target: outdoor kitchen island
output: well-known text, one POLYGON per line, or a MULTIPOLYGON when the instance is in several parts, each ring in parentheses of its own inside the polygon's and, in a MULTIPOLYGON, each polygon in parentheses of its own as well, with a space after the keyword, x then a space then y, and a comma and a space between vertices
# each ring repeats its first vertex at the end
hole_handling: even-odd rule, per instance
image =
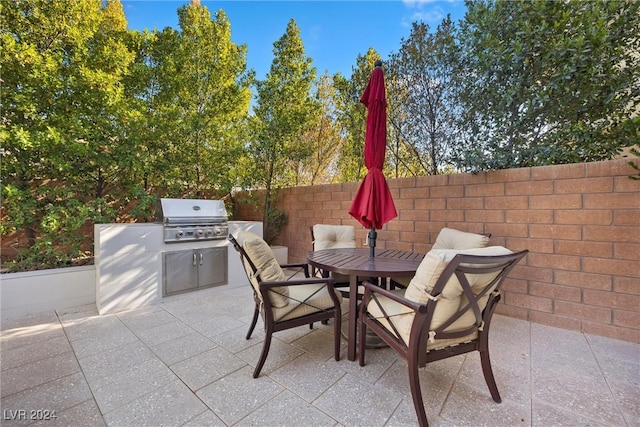
MULTIPOLYGON (((133 224, 96 224, 94 228, 96 279, 96 305, 100 314, 114 313, 155 304, 183 291, 170 291, 176 287, 193 279, 188 277, 189 273, 178 273, 184 268, 170 268, 169 275, 170 286, 167 294, 165 275, 166 271, 165 261, 184 262, 198 269, 206 269, 208 263, 215 262, 217 267, 208 273, 214 277, 203 287, 220 286, 242 286, 248 283, 237 252, 230 250, 227 238, 210 240, 188 240, 177 242, 165 242, 165 228, 162 223, 135 223, 133 224), (224 265, 219 264, 222 258, 226 258, 224 265), (186 276, 179 279, 175 274, 186 276)), ((250 221, 228 221, 228 233, 234 233, 240 230, 248 230, 262 236, 262 223, 250 221)), ((197 283, 192 289, 184 289, 199 292, 197 283)))

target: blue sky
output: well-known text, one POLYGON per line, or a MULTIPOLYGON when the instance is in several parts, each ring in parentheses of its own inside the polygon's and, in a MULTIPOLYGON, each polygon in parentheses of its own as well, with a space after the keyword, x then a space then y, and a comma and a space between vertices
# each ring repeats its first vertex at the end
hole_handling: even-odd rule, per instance
MULTIPOLYGON (((327 1, 255 1, 235 0, 217 1, 201 0, 201 4, 207 7, 212 14, 221 9, 225 11, 231 24, 232 40, 239 44, 245 43, 248 48, 247 58, 248 66, 256 71, 258 79, 264 79, 273 59, 273 43, 284 34, 288 21, 293 17, 299 27, 307 55, 311 57, 319 75, 328 70, 330 74, 340 72, 349 78, 358 55, 364 55, 371 46, 386 59, 390 53, 399 50, 401 39, 408 37, 412 21, 421 20, 434 29, 448 13, 455 22, 462 19, 466 9, 463 0, 327 1)), ((122 0, 129 28, 137 30, 171 27, 178 29, 177 9, 190 1, 158 0, 122 0)))

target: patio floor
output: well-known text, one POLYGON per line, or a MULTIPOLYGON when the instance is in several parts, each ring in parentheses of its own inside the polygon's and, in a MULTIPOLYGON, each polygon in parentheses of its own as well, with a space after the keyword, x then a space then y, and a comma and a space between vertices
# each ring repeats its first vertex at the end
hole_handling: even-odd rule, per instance
MULTIPOLYGON (((262 333, 259 327, 251 340, 244 339, 254 306, 249 288, 224 286, 166 299, 156 306, 100 317, 92 306, 4 321, 1 330, 1 405, 3 426, 21 425, 124 426, 396 426, 417 424, 409 391, 406 365, 391 349, 369 350, 365 368, 347 360, 344 341, 342 361, 336 362, 332 356, 332 326, 315 325, 313 331, 306 327, 277 333, 260 378, 252 379, 253 367, 261 351, 262 333), (55 412, 55 420, 43 419, 55 412)), ((491 345, 494 373, 504 402, 494 403, 483 380, 478 355, 471 354, 430 364, 421 372, 428 419, 433 426, 473 425, 502 426, 640 426, 640 345, 555 328, 497 315, 492 326, 491 345)))

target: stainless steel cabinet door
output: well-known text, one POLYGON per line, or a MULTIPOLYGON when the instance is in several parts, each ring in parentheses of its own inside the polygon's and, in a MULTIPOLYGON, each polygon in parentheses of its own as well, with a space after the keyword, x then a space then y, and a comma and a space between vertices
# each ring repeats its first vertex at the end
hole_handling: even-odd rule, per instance
POLYGON ((221 247, 202 249, 197 250, 198 268, 198 287, 202 288, 228 284, 228 246, 221 247))
POLYGON ((185 250, 181 251, 164 252, 163 256, 163 295, 165 296, 196 289, 198 285, 198 268, 199 258, 195 250, 185 250))

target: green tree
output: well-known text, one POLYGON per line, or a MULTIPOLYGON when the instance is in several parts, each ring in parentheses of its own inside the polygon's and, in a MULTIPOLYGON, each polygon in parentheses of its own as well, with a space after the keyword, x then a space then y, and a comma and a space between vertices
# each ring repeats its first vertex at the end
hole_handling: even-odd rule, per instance
POLYGON ((278 230, 274 226, 277 218, 283 220, 273 206, 274 197, 279 187, 293 183, 296 172, 290 169, 291 164, 299 162, 310 155, 312 147, 303 144, 302 136, 315 116, 318 106, 311 92, 316 70, 312 65, 312 59, 306 56, 298 26, 292 18, 288 24, 284 35, 274 43, 274 58, 265 80, 257 82, 257 97, 254 110, 253 133, 249 148, 255 165, 253 172, 256 185, 265 189, 264 208, 264 233, 267 241, 272 241, 276 236, 278 230))
POLYGON ((116 214, 109 193, 109 185, 127 186, 122 172, 135 154, 128 146, 122 129, 128 110, 121 81, 134 57, 123 42, 126 32, 126 21, 119 0, 90 0, 74 2, 25 1, 0 3, 2 20, 0 65, 2 69, 2 98, 3 120, 0 126, 0 138, 3 148, 2 183, 3 209, 2 233, 22 230, 27 240, 17 242, 25 265, 66 263, 91 245, 84 238, 82 230, 94 221, 114 218, 116 214))
POLYGON ((320 106, 302 137, 303 145, 310 147, 310 155, 300 160, 296 167, 298 171, 294 185, 310 185, 334 182, 336 176, 338 172, 337 160, 344 141, 336 122, 336 92, 332 76, 325 72, 317 81, 315 85, 315 97, 320 106))
POLYGON ((471 0, 467 2, 468 11, 461 26, 461 40, 466 68, 459 73, 465 117, 464 123, 469 135, 459 160, 462 167, 473 170, 604 160, 616 155, 620 148, 638 143, 640 122, 638 111, 640 96, 639 53, 640 3, 631 1, 577 1, 550 2, 537 0, 524 2, 471 0))
POLYGON ((149 56, 149 64, 153 69, 149 76, 151 82, 158 85, 158 91, 147 92, 146 105, 151 114, 152 128, 158 130, 158 136, 163 145, 161 149, 162 156, 155 157, 164 176, 154 176, 174 196, 190 195, 204 198, 207 192, 214 191, 223 195, 229 193, 236 183, 229 171, 237 162, 244 140, 251 96, 250 89, 253 73, 246 70, 246 46, 232 43, 230 22, 223 11, 217 12, 213 20, 207 8, 195 1, 178 9, 180 31, 167 28, 158 34, 149 56))
POLYGON ((435 33, 431 33, 428 25, 422 22, 413 24, 409 37, 402 40, 400 50, 391 55, 387 82, 388 86, 389 120, 392 125, 394 144, 390 145, 396 161, 396 175, 436 175, 446 171, 454 142, 458 136, 457 120, 461 112, 455 98, 456 88, 452 81, 457 71, 457 50, 455 29, 451 20, 448 16, 437 28, 435 33))

